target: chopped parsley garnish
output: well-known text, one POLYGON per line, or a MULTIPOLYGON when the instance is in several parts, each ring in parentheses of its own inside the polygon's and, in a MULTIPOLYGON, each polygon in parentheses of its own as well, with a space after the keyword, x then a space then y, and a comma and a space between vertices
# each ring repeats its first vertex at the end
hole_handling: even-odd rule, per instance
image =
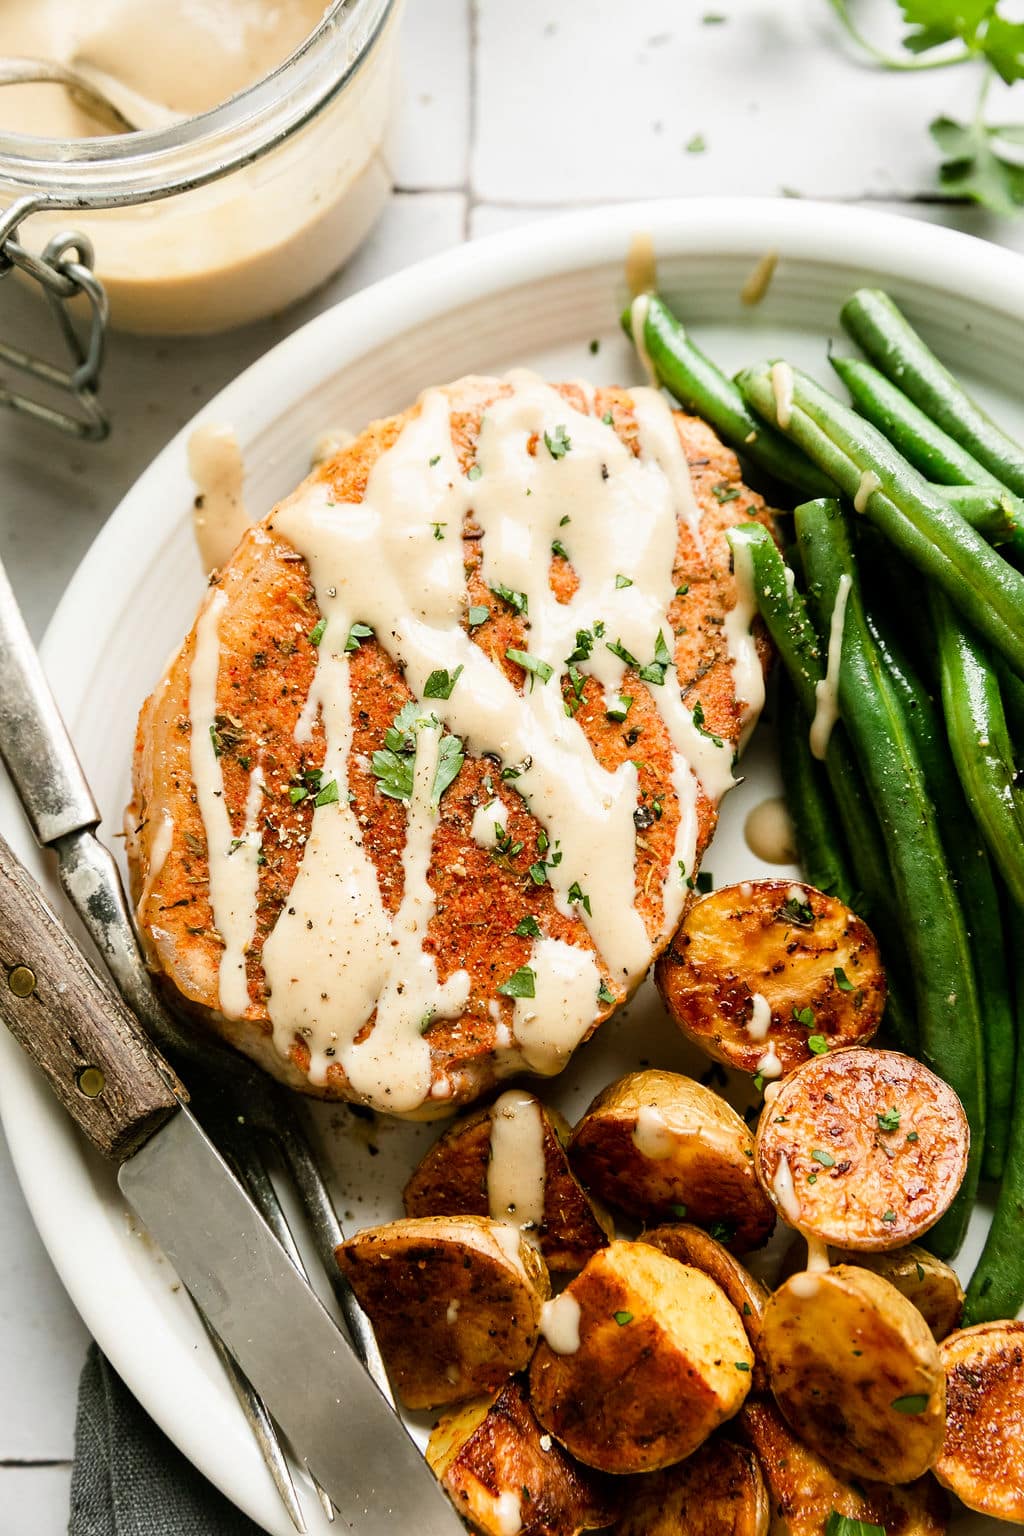
POLYGON ((215 757, 218 758, 222 755, 223 750, 223 746, 221 738, 215 725, 211 723, 209 730, 210 740, 215 757))
POLYGON ((919 1282, 923 1282, 925 1278, 925 1271, 920 1262, 916 1262, 915 1267, 917 1278, 919 1282))
MULTIPOLYGON (((388 797, 408 802, 412 796, 414 781, 414 766, 416 743, 415 729, 417 723, 437 725, 436 716, 421 716, 421 708, 415 699, 403 706, 385 733, 385 747, 373 753, 371 760, 371 770, 376 778, 380 792, 388 797)), ((436 810, 442 795, 458 775, 464 763, 463 743, 457 736, 443 735, 439 744, 438 758, 431 795, 431 807, 436 810)))
POLYGON ((714 1222, 708 1229, 708 1235, 722 1244, 726 1244, 736 1236, 737 1229, 735 1224, 726 1222, 714 1222))
POLYGON ((322 616, 308 634, 308 641, 314 646, 319 646, 327 626, 327 618, 322 616))
POLYGON ((536 919, 532 914, 528 914, 519 921, 513 930, 514 935, 522 937, 541 937, 541 929, 536 919))
POLYGON ((324 785, 316 794, 314 801, 314 807, 320 807, 339 802, 339 788, 336 780, 331 780, 328 784, 324 785))
POLYGON ((609 720, 621 722, 625 721, 633 702, 633 696, 621 694, 616 696, 606 709, 606 715, 609 720))
POLYGON ((712 487, 712 493, 718 503, 722 504, 730 502, 736 499, 740 496, 740 489, 735 486, 731 486, 725 483, 721 483, 712 487))
POLYGON ((806 1182, 810 1185, 817 1184, 818 1176, 816 1172, 812 1172, 807 1175, 806 1182))
POLYGON ((884 1527, 852 1518, 844 1515, 833 1509, 830 1513, 825 1525, 825 1536, 887 1536, 884 1527))
POLYGON ((910 1131, 905 1138, 908 1143, 916 1143, 919 1139, 919 1134, 915 1131, 910 1131))
POLYGON ((484 623, 490 615, 490 611, 486 606, 480 605, 474 605, 469 608, 468 613, 468 624, 470 628, 474 628, 484 623))
POLYGON ((495 858, 511 859, 515 857, 522 851, 524 844, 520 841, 515 841, 510 833, 499 823, 494 822, 495 844, 492 851, 495 858))
POLYGON ((507 603, 519 614, 524 615, 528 613, 528 599, 525 593, 515 591, 499 583, 490 587, 493 594, 507 603))
POLYGON ((378 782, 379 791, 387 797, 408 802, 411 798, 413 790, 413 774, 414 764, 412 754, 387 748, 373 752, 371 760, 371 770, 378 782))
POLYGON ((504 781, 510 781, 515 779, 528 770, 532 765, 532 758, 528 757, 522 763, 508 766, 501 770, 501 779, 504 781))
POLYGON ((899 1128, 901 1116, 899 1109, 892 1108, 876 1115, 879 1129, 885 1132, 894 1132, 899 1128))
POLYGON ((627 588, 633 585, 633 579, 621 574, 617 574, 615 578, 615 585, 616 589, 620 589, 627 588))
POLYGON ((595 338, 590 341, 589 346, 589 350, 592 355, 596 355, 598 353, 600 346, 600 340, 595 338))
POLYGON ((544 435, 544 442, 552 458, 558 460, 563 458, 571 449, 572 445, 564 424, 558 424, 552 434, 545 430, 544 435))
POLYGON ((711 892, 714 888, 714 880, 713 875, 709 872, 700 871, 697 876, 695 884, 698 892, 705 894, 711 892))
POLYGON ((720 748, 724 745, 723 738, 711 732, 705 728, 705 713, 701 702, 697 700, 692 711, 692 718, 694 726, 700 734, 711 740, 715 746, 720 748))
POLYGON ((349 653, 358 649, 362 641, 372 637, 374 632, 371 628, 361 623, 354 623, 351 628, 345 644, 345 652, 349 653))
POLYGON ((797 926, 808 927, 813 926, 814 920, 814 910, 809 902, 790 896, 782 904, 777 913, 777 919, 791 923, 797 926))
POLYGON ((687 1215, 687 1208, 685 1204, 674 1204, 669 1207, 672 1214, 679 1220, 685 1220, 687 1215))
POLYGON ((429 467, 435 467, 440 461, 440 454, 435 454, 429 459, 428 463, 429 467))
POLYGON ((664 639, 663 633, 659 630, 656 638, 654 660, 639 669, 639 677, 647 682, 658 685, 664 685, 667 668, 671 663, 672 658, 664 639))
POLYGON ((633 1318, 632 1312, 625 1310, 621 1310, 614 1313, 614 1319, 620 1327, 625 1326, 632 1322, 633 1318))
POLYGON ((542 861, 537 861, 529 868, 529 874, 534 883, 540 886, 546 884, 548 879, 547 872, 548 867, 546 863, 542 861))
POLYGON ((553 674, 554 669, 549 663, 540 658, 534 656, 528 652, 514 647, 508 647, 505 653, 506 658, 512 661, 537 678, 543 683, 547 682, 553 674))
POLYGON ((809 1050, 816 1055, 820 1055, 827 1054, 829 1049, 827 1040, 822 1034, 810 1035, 807 1042, 809 1050))
POLYGON ((474 463, 467 472, 467 479, 470 481, 478 481, 482 474, 482 470, 479 464, 474 463))
POLYGON ((794 1006, 792 1010, 792 1016, 795 1022, 808 1029, 813 1029, 815 1021, 815 1015, 813 1010, 809 1005, 799 1010, 794 1006))
POLYGON ((887 1210, 882 1216, 882 1221, 887 1224, 892 1224, 896 1222, 896 1216, 895 1212, 891 1210, 887 1210))
POLYGON ((704 135, 700 133, 696 133, 690 138, 685 147, 687 153, 694 154, 704 153, 707 147, 704 135))
POLYGON ((436 522, 431 525, 433 529, 433 538, 438 541, 443 541, 445 537, 443 530, 447 525, 445 522, 436 522))
POLYGON ((606 641, 606 648, 624 662, 624 664, 638 670, 640 666, 638 659, 627 650, 619 638, 614 643, 606 641))
POLYGON ((431 796, 431 807, 436 809, 445 790, 455 781, 465 762, 462 739, 451 734, 443 736, 440 743, 437 763, 431 796))
POLYGON ((735 1369, 741 1372, 749 1372, 751 1368, 749 1364, 750 1363, 739 1361, 734 1362, 735 1369))
POLYGON ((560 557, 569 561, 569 555, 564 545, 560 539, 556 538, 552 541, 551 548, 552 554, 560 557))
POLYGON ((448 700, 464 668, 460 664, 451 674, 445 669, 438 669, 431 672, 424 683, 424 697, 448 700))
POLYGON ((614 418, 612 412, 608 411, 602 417, 602 423, 609 426, 613 426, 614 422, 614 418))
POLYGON ((500 994, 514 998, 535 998, 535 971, 528 966, 523 966, 514 972, 505 982, 500 984, 497 989, 500 994))
POLYGON ((844 992, 850 992, 854 990, 854 984, 850 981, 842 967, 836 967, 833 972, 836 983, 839 989, 844 992))
POLYGON ((890 1405, 894 1410, 902 1414, 913 1415, 924 1413, 928 1407, 930 1400, 928 1394, 909 1394, 894 1399, 890 1405))
POLYGON ((811 1152, 811 1156, 812 1160, 827 1168, 835 1166, 835 1159, 828 1151, 818 1148, 814 1148, 811 1152))
POLYGON ((610 1004, 616 1001, 615 995, 608 986, 606 982, 602 981, 597 994, 598 1001, 604 1004, 610 1004))
POLYGON ((576 639, 575 648, 566 659, 566 665, 589 659, 592 653, 594 641, 594 636, 590 630, 583 629, 576 631, 576 639))
POLYGON ((567 897, 570 902, 577 903, 582 906, 588 915, 592 915, 591 905, 589 896, 583 892, 578 882, 574 881, 570 886, 567 892, 567 897))
POLYGON ((565 514, 560 518, 559 525, 560 527, 565 526, 570 523, 571 519, 570 514, 565 514))
POLYGON ((683 597, 687 595, 690 589, 688 583, 675 588, 675 595, 678 597, 683 597))

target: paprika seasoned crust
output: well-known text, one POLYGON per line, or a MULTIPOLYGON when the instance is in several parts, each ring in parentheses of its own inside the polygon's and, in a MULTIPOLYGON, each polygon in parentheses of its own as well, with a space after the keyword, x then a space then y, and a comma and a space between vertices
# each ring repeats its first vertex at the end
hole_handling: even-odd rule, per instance
MULTIPOLYGON (((313 487, 338 507, 338 517, 363 499, 371 472, 422 408, 376 422, 313 473, 301 488, 245 535, 231 559, 212 582, 207 602, 221 595, 214 737, 231 831, 242 838, 253 765, 258 759, 264 780, 254 817, 259 851, 255 928, 244 955, 247 1004, 237 1018, 222 1009, 218 978, 224 947, 210 904, 208 841, 191 766, 190 674, 198 645, 195 625, 142 710, 135 744, 132 799, 126 813, 127 850, 133 893, 149 961, 174 1001, 288 1085, 324 1098, 360 1098, 339 1061, 311 1082, 309 1048, 300 1033, 275 1044, 262 956, 295 881, 310 831, 325 745, 323 718, 317 713, 307 742, 296 741, 296 726, 316 674, 319 609, 307 562, 275 527, 275 518, 313 487)), ((461 968, 469 974, 469 998, 456 1018, 437 1017, 429 1031, 433 1094, 426 1112, 443 1113, 473 1100, 524 1064, 507 1043, 514 1002, 497 987, 530 960, 530 939, 514 930, 532 916, 546 935, 593 954, 604 984, 595 1026, 632 990, 607 972, 583 921, 559 909, 549 885, 536 883, 529 870, 545 857, 543 834, 521 798, 503 785, 506 850, 482 847, 473 835, 473 816, 489 799, 498 764, 467 750, 461 772, 444 794, 432 840, 428 878, 435 906, 422 949, 433 956, 440 984, 461 968)), ((772 523, 761 498, 741 484, 738 462, 702 420, 675 414, 700 517, 696 531, 678 517, 672 648, 685 706, 701 705, 703 730, 731 744, 739 739, 743 712, 737 701, 723 621, 738 599, 724 530, 751 517, 772 523)), ((662 888, 672 868, 681 805, 672 781, 672 745, 652 687, 631 670, 626 675, 633 700, 626 722, 608 718, 604 691, 587 676, 574 714, 598 763, 609 771, 630 760, 638 764, 638 801, 634 904, 658 953, 671 936, 663 930, 662 888)), ((352 731, 347 786, 385 910, 393 919, 403 898, 407 806, 382 794, 370 764, 410 693, 399 665, 372 635, 364 635, 348 654, 352 731)), ((530 644, 524 616, 484 585, 480 531, 470 510, 461 527, 467 608, 488 609, 486 620, 463 628, 520 692, 533 681, 505 652, 530 644)), ((447 387, 453 451, 464 474, 473 468, 482 415, 510 389, 497 379, 467 378, 447 387)), ((610 422, 621 443, 637 455, 639 432, 629 391, 562 385, 558 393, 575 409, 610 422)), ((558 603, 570 600, 579 582, 567 558, 552 554, 548 582, 558 603)), ((701 787, 696 795, 697 865, 715 827, 715 806, 701 787)), ((762 668, 770 651, 757 622, 754 632, 762 668)), ((375 1016, 371 1009, 357 1041, 371 1034, 375 1016)))

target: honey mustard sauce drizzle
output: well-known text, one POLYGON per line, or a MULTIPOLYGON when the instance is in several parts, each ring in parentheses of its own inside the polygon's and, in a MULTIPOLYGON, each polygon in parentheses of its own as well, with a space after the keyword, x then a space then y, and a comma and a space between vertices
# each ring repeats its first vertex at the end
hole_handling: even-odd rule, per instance
POLYGON ((543 1225, 546 1182, 543 1112, 537 1098, 521 1090, 509 1090, 496 1100, 490 1111, 491 1128, 487 1180, 488 1206, 490 1218, 513 1224, 534 1242, 543 1225))
MULTIPOLYGON (((269 527, 306 559, 323 622, 314 681, 295 733, 307 741, 319 713, 327 742, 320 785, 337 791, 316 807, 295 884, 262 953, 276 1048, 288 1054, 297 1036, 309 1046, 311 1082, 322 1083, 332 1060, 340 1063, 356 1092, 382 1109, 408 1113, 431 1094, 429 1020, 458 1015, 470 988, 464 972, 441 980, 422 944, 435 908, 428 875, 439 797, 432 790, 439 756, 450 750, 493 754, 521 771, 502 794, 518 793, 548 838, 546 877, 559 910, 586 924, 593 950, 540 934, 532 946, 533 997, 515 997, 506 1073, 521 1064, 543 1073, 557 1072, 600 1014, 603 977, 631 988, 646 971, 659 943, 679 922, 694 862, 699 789, 715 803, 732 783, 732 742, 712 736, 681 698, 671 618, 680 524, 700 546, 699 510, 669 407, 654 389, 633 390, 640 454, 623 444, 609 423, 579 410, 535 375, 516 370, 482 417, 474 467, 464 474, 453 448, 448 396, 428 389, 391 448, 376 461, 360 503, 336 506, 324 481, 306 484, 276 510, 269 527), (389 917, 348 796, 347 767, 352 735, 347 640, 353 623, 366 624, 400 667, 418 705, 406 725, 416 742, 400 912, 389 917), (679 820, 673 859, 663 886, 660 931, 650 934, 636 906, 637 767, 629 761, 610 772, 596 761, 584 732, 564 705, 560 680, 583 629, 593 643, 579 670, 595 678, 608 700, 636 689, 629 658, 655 671, 648 686, 671 738, 679 820), (523 644, 535 665, 518 689, 469 635, 461 527, 470 509, 481 530, 482 577, 489 587, 521 594, 528 620, 523 644), (549 589, 551 544, 562 542, 579 583, 564 604, 549 589), (447 697, 425 697, 427 679, 439 670, 456 679, 447 697)), ((752 643, 745 615, 729 648, 734 657, 752 643)), ((201 796, 204 819, 217 820, 216 786, 201 796)), ((487 842, 490 806, 473 831, 487 842)), ((220 928, 219 891, 212 890, 215 919, 220 928)), ((207 678, 206 711, 215 703, 207 678)))

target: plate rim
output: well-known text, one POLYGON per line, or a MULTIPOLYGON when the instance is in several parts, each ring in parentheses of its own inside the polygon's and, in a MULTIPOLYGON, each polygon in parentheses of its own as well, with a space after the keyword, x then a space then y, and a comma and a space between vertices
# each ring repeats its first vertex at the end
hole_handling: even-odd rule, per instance
MULTIPOLYGON (((853 265, 891 274, 902 270, 911 285, 948 291, 971 273, 974 306, 1024 320, 1024 257, 971 235, 904 216, 855 206, 772 198, 716 197, 605 204, 538 220, 451 248, 379 281, 314 316, 241 372, 198 410, 139 475, 99 532, 61 596, 40 647, 45 670, 60 676, 59 693, 72 689, 85 666, 86 648, 68 650, 81 613, 95 613, 89 596, 116 553, 122 566, 152 554, 153 524, 135 511, 150 500, 169 503, 169 485, 180 487, 185 507, 192 496, 181 447, 196 424, 213 416, 229 419, 249 437, 286 412, 289 380, 301 376, 303 395, 314 391, 329 377, 425 320, 530 282, 622 259, 634 231, 650 230, 656 249, 675 256, 728 255, 756 258, 769 248, 786 257, 830 266, 853 265)), ((202 1429, 203 1416, 145 1369, 130 1329, 120 1329, 96 1285, 76 1265, 77 1248, 61 1227, 60 1201, 53 1198, 53 1173, 69 1155, 89 1177, 69 1121, 62 1131, 58 1109, 34 1068, 5 1033, 0 1032, 0 1114, 17 1176, 33 1221, 73 1305, 131 1391, 180 1450, 220 1491, 270 1533, 289 1531, 262 1463, 242 1457, 237 1467, 202 1429), (39 1139, 58 1148, 58 1155, 38 1156, 39 1139)), ((12 794, 0 806, 4 828, 27 843, 27 829, 20 827, 12 794)), ((106 625, 117 622, 113 604, 106 625)))

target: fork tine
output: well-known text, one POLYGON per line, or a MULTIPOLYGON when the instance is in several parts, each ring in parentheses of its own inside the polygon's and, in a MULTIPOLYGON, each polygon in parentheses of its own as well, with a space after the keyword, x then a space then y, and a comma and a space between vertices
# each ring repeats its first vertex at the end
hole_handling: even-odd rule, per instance
POLYGON ((196 1311, 213 1345, 259 1447, 283 1503, 297 1533, 304 1536, 307 1530, 287 1460, 276 1431, 262 1398, 240 1369, 203 1312, 197 1306, 196 1311))

